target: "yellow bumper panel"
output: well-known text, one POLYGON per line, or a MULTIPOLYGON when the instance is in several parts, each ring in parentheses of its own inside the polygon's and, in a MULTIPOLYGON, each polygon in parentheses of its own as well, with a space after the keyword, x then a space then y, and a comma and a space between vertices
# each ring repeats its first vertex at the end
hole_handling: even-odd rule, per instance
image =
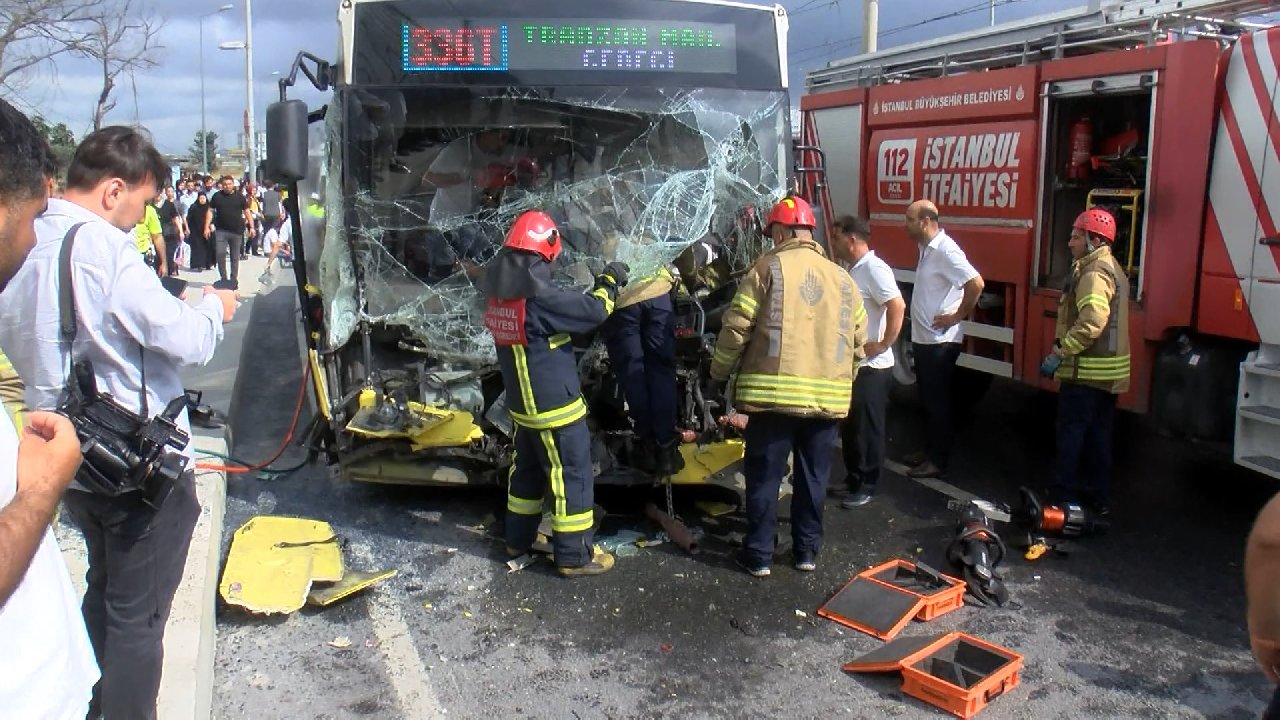
POLYGON ((413 450, 444 447, 466 446, 483 437, 483 430, 474 423, 474 417, 467 411, 438 409, 413 402, 407 403, 409 416, 399 427, 389 428, 381 426, 376 420, 376 397, 373 390, 364 390, 359 397, 359 409, 346 426, 346 430, 358 436, 376 439, 408 439, 413 450))
POLYGON ((342 580, 333 585, 312 590, 307 598, 307 603, 314 606, 327 607, 381 581, 398 575, 398 570, 392 569, 381 571, 368 572, 353 570, 349 570, 342 580))
POLYGON ((706 484, 711 476, 721 472, 733 464, 741 461, 744 455, 744 446, 742 440, 734 439, 701 446, 694 444, 684 444, 679 447, 686 466, 672 478, 672 484, 706 484))
POLYGON ((235 532, 219 588, 220 595, 228 604, 240 606, 256 613, 269 614, 294 612, 304 605, 313 582, 337 582, 343 579, 345 571, 338 540, 328 522, 307 519, 273 516, 258 516, 251 519, 235 532))

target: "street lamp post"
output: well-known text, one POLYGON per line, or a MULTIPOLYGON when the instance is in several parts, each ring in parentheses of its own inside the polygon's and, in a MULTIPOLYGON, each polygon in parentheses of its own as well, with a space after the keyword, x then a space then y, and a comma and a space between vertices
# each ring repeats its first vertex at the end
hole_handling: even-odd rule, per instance
POLYGON ((200 46, 199 55, 201 90, 201 129, 202 171, 204 175, 209 175, 209 166, 207 150, 208 146, 205 113, 205 93, 203 51, 204 46, 203 23, 205 19, 234 8, 232 4, 224 4, 214 11, 201 16, 199 20, 199 28, 200 46))
POLYGON ((246 55, 246 118, 245 127, 246 133, 245 148, 249 174, 251 181, 256 181, 256 154, 254 138, 255 133, 254 112, 252 34, 252 21, 251 0, 245 0, 245 16, 246 32, 244 41, 223 42, 218 47, 224 50, 244 50, 246 55))

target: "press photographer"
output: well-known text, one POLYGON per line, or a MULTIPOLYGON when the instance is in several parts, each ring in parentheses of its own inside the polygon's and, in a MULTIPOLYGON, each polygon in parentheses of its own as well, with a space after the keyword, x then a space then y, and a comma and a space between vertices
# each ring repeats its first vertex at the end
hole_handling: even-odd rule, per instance
POLYGON ((64 504, 85 535, 90 563, 82 611, 102 674, 90 708, 106 720, 154 718, 162 663, 164 628, 199 511, 191 469, 194 458, 185 403, 169 405, 184 394, 179 367, 209 362, 238 303, 234 291, 206 288, 203 300, 194 308, 169 293, 138 252, 131 231, 170 170, 145 135, 133 128, 109 127, 86 136, 68 167, 64 199, 50 199, 48 209, 36 222, 37 244, 0 298, 0 343, 27 384, 27 404, 34 409, 58 409, 72 389, 80 392, 80 404, 63 407, 76 420, 85 460, 64 504), (152 420, 167 410, 176 411, 170 423, 152 420), (71 318, 60 318, 59 307, 72 307, 71 318), (138 435, 150 433, 150 445, 138 435), (60 261, 66 243, 70 253, 60 261))

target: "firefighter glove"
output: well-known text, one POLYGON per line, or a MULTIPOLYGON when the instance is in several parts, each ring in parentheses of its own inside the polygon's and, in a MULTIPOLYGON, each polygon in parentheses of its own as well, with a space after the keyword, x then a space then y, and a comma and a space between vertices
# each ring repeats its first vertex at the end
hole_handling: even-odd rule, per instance
POLYGON ((627 285, 629 278, 629 267, 626 263, 615 261, 607 264, 604 268, 602 274, 598 280, 603 280, 620 288, 627 285))
POLYGON ((1040 374, 1047 378, 1052 378, 1063 360, 1057 353, 1051 353, 1045 357, 1040 366, 1040 374))

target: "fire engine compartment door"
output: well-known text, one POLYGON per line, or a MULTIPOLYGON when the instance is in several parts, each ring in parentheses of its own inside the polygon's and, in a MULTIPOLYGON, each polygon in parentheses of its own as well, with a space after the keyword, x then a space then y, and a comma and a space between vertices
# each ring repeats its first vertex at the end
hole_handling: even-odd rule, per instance
POLYGON ((1262 133, 1262 154, 1251 158, 1254 171, 1258 173, 1260 192, 1253 198, 1257 206, 1251 274, 1248 280, 1247 297, 1261 341, 1268 344, 1280 344, 1280 147, 1275 142, 1280 133, 1280 96, 1280 30, 1259 32, 1238 41, 1247 44, 1243 54, 1252 82, 1253 103, 1250 107, 1243 94, 1231 93, 1231 99, 1242 134, 1247 135, 1246 127, 1260 117, 1265 119, 1267 132, 1262 133))
POLYGON ((861 179, 861 150, 863 143, 863 104, 816 109, 811 112, 820 144, 825 154, 826 182, 829 188, 832 217, 845 214, 860 215, 861 179))

